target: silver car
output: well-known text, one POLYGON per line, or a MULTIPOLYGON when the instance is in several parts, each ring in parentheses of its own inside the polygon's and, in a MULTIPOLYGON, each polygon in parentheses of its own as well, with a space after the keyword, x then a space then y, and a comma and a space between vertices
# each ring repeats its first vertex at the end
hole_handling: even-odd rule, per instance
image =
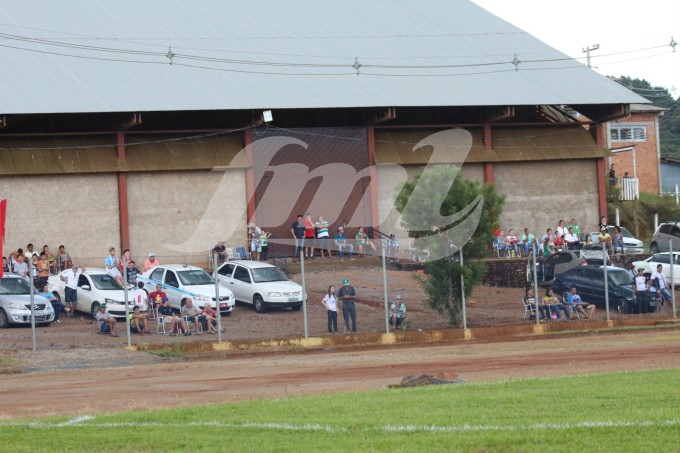
POLYGON ((661 224, 660 224, 653 236, 650 245, 650 252, 654 254, 661 251, 665 252, 669 251, 669 242, 673 240, 673 250, 680 250, 680 222, 666 222, 661 224))
MULTIPOLYGON (((6 273, 0 281, 0 327, 7 327, 11 324, 21 324, 26 325, 31 323, 31 313, 30 284, 27 280, 16 274, 10 273, 6 273)), ((51 303, 44 297, 37 294, 37 290, 35 290, 33 300, 34 306, 35 324, 42 326, 48 326, 54 321, 55 313, 51 303)))

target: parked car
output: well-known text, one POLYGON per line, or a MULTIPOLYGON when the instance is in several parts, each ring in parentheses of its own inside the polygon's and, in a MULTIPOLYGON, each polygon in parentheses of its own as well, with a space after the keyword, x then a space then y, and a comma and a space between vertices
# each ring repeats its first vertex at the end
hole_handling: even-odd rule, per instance
MULTIPOLYGON (((581 258, 579 251, 562 251, 553 253, 538 259, 536 263, 536 272, 538 284, 545 287, 551 286, 556 276, 574 267, 587 264, 587 261, 581 258)), ((527 284, 533 285, 534 275, 532 271, 532 259, 527 260, 527 284)))
POLYGON ((257 312, 263 312, 270 308, 282 308, 289 307, 293 310, 300 310, 303 304, 302 287, 288 278, 286 274, 277 267, 267 263, 247 260, 225 262, 218 270, 218 277, 221 283, 232 290, 237 300, 244 303, 252 304, 257 312))
POLYGON ((589 244, 583 246, 580 251, 580 257, 586 261, 588 265, 604 265, 604 259, 606 259, 608 265, 611 265, 611 260, 608 252, 605 251, 604 254, 602 248, 600 244, 589 244))
MULTIPOLYGON (((11 273, 5 273, 0 281, 0 327, 4 328, 12 324, 17 324, 30 325, 31 321, 30 283, 19 275, 11 273)), ((35 323, 40 326, 48 326, 54 321, 55 315, 52 305, 46 298, 37 294, 38 290, 34 290, 34 309, 35 323)))
MULTIPOLYGON (((620 227, 623 238, 624 244, 624 250, 626 254, 640 254, 644 253, 644 242, 634 237, 631 232, 624 227, 620 227)), ((591 232, 591 236, 593 244, 596 245, 599 243, 599 232, 591 232)), ((614 226, 609 226, 607 231, 613 238, 614 234, 614 226)))
MULTIPOLYGON (((87 268, 80 276, 77 285, 77 303, 76 310, 85 313, 89 313, 94 317, 102 303, 107 303, 106 311, 116 318, 125 318, 125 304, 124 289, 120 286, 116 280, 107 274, 105 269, 99 268, 87 268)), ((65 284, 60 278, 64 271, 59 274, 49 277, 48 282, 48 289, 58 293, 62 301, 65 301, 65 284)))
MULTIPOLYGON (((141 281, 148 292, 156 291, 156 285, 160 284, 167 295, 172 307, 177 310, 182 308, 182 298, 191 297, 198 308, 202 310, 206 302, 210 302, 213 308, 217 310, 215 281, 211 275, 201 268, 184 264, 171 264, 157 266, 138 276, 137 281, 141 281)), ((235 296, 229 288, 221 287, 219 291, 219 313, 230 316, 235 307, 235 296)))
POLYGON ((658 252, 666 252, 670 250, 669 245, 669 241, 673 240, 674 245, 673 246, 674 249, 680 250, 680 222, 666 222, 661 224, 660 224, 654 234, 650 243, 650 253, 655 254, 658 252))
MULTIPOLYGON (((573 287, 577 287, 577 292, 585 302, 592 303, 598 308, 605 309, 604 266, 580 266, 569 270, 557 276, 552 287, 555 294, 561 296, 573 287)), ((607 266, 608 292, 610 310, 616 310, 622 313, 629 313, 635 301, 635 294, 632 287, 633 281, 632 273, 622 268, 607 266)))
MULTIPOLYGON (((671 272, 670 274, 671 266, 671 256, 669 252, 663 252, 659 253, 656 253, 645 260, 633 262, 633 265, 636 270, 641 268, 644 269, 644 273, 648 278, 655 270, 656 272, 657 265, 661 264, 663 269, 662 273, 666 276, 669 284, 671 284, 671 272)), ((680 252, 673 252, 673 285, 680 285, 680 252)))

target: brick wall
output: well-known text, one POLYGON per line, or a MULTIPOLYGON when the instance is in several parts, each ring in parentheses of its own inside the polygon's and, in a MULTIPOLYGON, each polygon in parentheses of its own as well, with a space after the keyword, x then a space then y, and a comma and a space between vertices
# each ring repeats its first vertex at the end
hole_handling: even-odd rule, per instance
MULTIPOLYGON (((657 154, 658 137, 656 131, 657 113, 647 113, 633 112, 629 117, 610 123, 613 125, 633 125, 638 126, 643 125, 646 127, 647 139, 645 142, 610 142, 611 148, 616 148, 630 146, 635 146, 635 154, 636 174, 639 181, 639 187, 641 192, 646 192, 656 194, 660 192, 659 181, 659 158, 657 154)), ((629 151, 626 152, 616 153, 609 161, 615 164, 616 174, 618 178, 622 178, 625 172, 629 172, 630 176, 634 177, 633 153, 629 151)))

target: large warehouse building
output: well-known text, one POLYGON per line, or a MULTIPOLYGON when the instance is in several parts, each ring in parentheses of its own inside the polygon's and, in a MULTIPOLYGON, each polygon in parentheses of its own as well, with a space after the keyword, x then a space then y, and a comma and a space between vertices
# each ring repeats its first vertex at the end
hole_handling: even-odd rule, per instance
POLYGON ((459 151, 464 176, 494 185, 507 198, 501 224, 506 228, 543 230, 561 218, 577 218, 582 225, 594 227, 605 210, 606 151, 605 123, 629 114, 629 104, 647 101, 467 0, 393 2, 285 0, 267 3, 211 0, 198 2, 121 0, 115 3, 97 0, 80 3, 57 0, 44 3, 20 2, 4 13, 0 51, 3 68, 0 102, 0 198, 8 198, 6 250, 33 244, 66 245, 73 256, 99 263, 110 245, 131 249, 138 258, 153 250, 163 262, 204 261, 207 251, 221 239, 233 245, 245 245, 246 224, 252 220, 278 237, 288 237, 295 213, 323 214, 332 225, 371 226, 387 233, 402 233, 393 203, 399 183, 453 146, 459 151), (421 142, 450 129, 455 143, 421 142))

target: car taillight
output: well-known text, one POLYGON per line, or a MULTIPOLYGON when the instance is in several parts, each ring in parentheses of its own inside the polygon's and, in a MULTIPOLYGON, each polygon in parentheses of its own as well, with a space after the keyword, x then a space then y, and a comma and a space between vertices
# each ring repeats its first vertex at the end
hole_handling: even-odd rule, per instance
POLYGON ((581 266, 587 266, 588 264, 586 260, 581 260, 579 264, 581 266))

